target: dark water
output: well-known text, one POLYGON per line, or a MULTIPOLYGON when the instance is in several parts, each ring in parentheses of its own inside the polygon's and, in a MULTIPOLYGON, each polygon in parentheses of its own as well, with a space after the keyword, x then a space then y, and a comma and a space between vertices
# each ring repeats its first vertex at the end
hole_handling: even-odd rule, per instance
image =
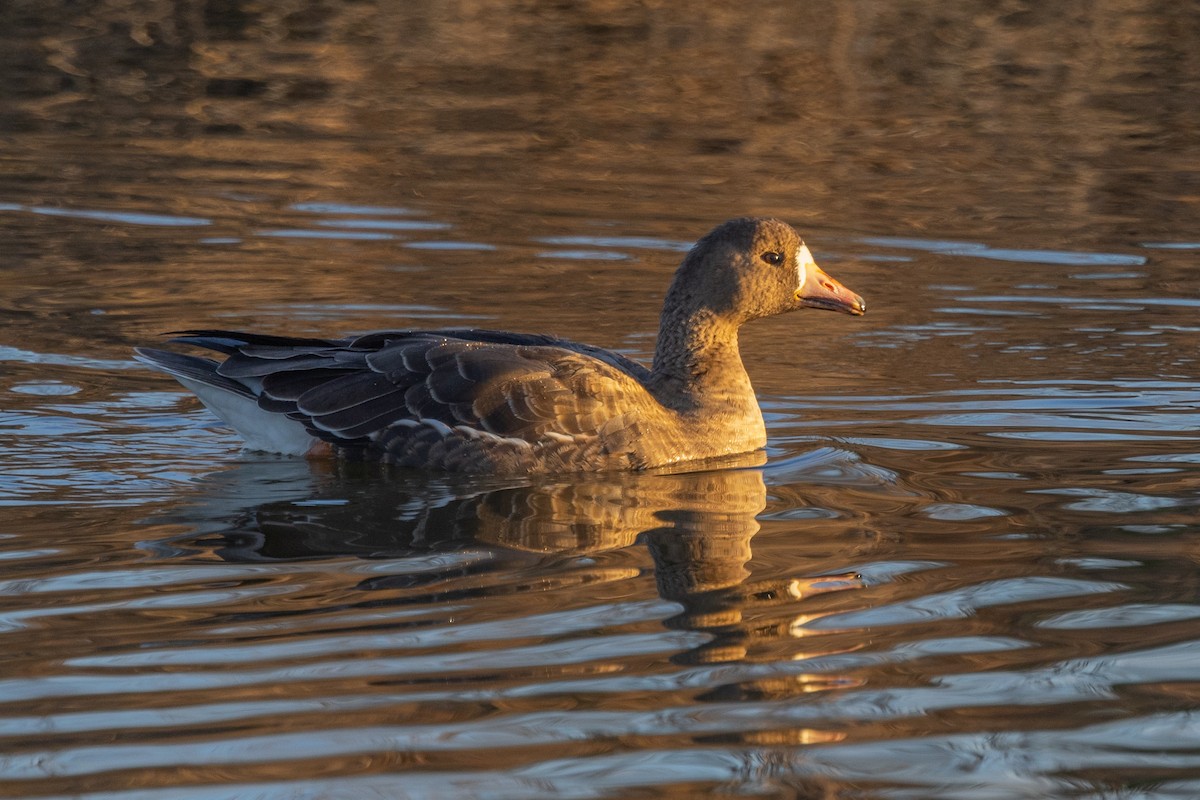
POLYGON ((48 2, 0 3, 0 795, 105 798, 552 798, 742 796, 786 798, 1200 798, 1200 9, 1193 3, 855 2, 626 5, 617 3, 48 2), (708 473, 503 481, 465 480, 249 455, 175 384, 132 363, 129 348, 178 327, 243 327, 300 334, 337 334, 381 327, 471 325, 551 332, 649 356, 662 289, 684 249, 717 221, 742 213, 778 214, 802 229, 819 263, 869 301, 864 319, 808 312, 746 329, 742 345, 769 422, 767 454, 708 473))

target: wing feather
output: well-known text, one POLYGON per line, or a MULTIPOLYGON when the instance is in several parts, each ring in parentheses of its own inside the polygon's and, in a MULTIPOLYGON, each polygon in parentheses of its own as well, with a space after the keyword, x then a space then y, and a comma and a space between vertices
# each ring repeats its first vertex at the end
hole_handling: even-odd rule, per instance
POLYGON ((398 388, 397 383, 391 380, 387 376, 373 372, 361 372, 342 375, 327 381, 319 382, 300 396, 297 402, 297 410, 313 417, 323 416, 345 411, 381 398, 396 395, 398 388))
POLYGON ((404 401, 404 391, 397 389, 390 393, 339 411, 312 417, 312 423, 321 429, 348 439, 368 438, 398 421, 408 419, 408 410, 404 401))
POLYGON ((399 463, 418 466, 435 457, 453 468, 484 462, 492 450, 507 448, 509 458, 526 458, 533 447, 547 465, 600 457, 596 453, 636 446, 637 425, 628 421, 639 414, 654 413, 655 402, 644 387, 646 368, 616 353, 547 336, 454 329, 426 331, 379 331, 344 340, 300 339, 211 330, 183 332, 177 340, 228 354, 216 373, 258 397, 259 407, 300 420, 311 434, 343 447, 377 449, 399 463))

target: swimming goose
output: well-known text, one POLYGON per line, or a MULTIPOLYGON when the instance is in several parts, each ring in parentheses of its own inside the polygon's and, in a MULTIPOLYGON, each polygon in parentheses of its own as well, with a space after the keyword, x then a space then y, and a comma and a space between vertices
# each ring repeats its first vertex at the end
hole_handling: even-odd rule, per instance
POLYGON ((545 335, 466 329, 380 331, 343 339, 296 338, 216 330, 183 331, 172 340, 225 354, 222 361, 148 348, 137 348, 137 359, 177 379, 245 439, 246 448, 295 455, 331 454, 378 459, 399 466, 470 473, 513 474, 645 469, 754 451, 766 443, 764 421, 738 349, 738 328, 747 321, 808 307, 863 315, 864 301, 819 269, 801 238, 789 225, 776 219, 740 218, 721 224, 697 242, 683 259, 666 294, 653 364, 650 368, 612 351, 545 335))

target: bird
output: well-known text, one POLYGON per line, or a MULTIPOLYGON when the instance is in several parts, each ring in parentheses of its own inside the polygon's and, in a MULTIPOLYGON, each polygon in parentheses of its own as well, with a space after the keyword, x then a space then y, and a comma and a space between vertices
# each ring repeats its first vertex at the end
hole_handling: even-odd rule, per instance
POLYGON ((864 300, 820 269, 800 235, 787 223, 775 218, 741 217, 720 224, 698 240, 683 258, 665 295, 653 361, 649 367, 611 350, 544 334, 461 328, 384 330, 339 339, 304 338, 224 330, 177 330, 171 342, 205 349, 225 356, 220 360, 149 347, 134 348, 136 359, 175 378, 244 439, 245 449, 300 456, 378 461, 404 468, 500 476, 615 471, 637 471, 723 458, 762 449, 767 441, 762 413, 739 351, 738 329, 749 321, 813 307, 859 316, 866 311, 864 300))

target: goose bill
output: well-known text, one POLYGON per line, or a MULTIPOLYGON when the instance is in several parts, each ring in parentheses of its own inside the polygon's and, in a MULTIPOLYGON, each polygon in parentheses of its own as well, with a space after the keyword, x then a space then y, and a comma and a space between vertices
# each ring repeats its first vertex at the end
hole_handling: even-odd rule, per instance
POLYGON ((801 306, 837 311, 857 316, 865 313, 865 304, 862 298, 849 290, 839 282, 828 275, 813 263, 808 263, 805 268, 804 282, 794 295, 801 306))

